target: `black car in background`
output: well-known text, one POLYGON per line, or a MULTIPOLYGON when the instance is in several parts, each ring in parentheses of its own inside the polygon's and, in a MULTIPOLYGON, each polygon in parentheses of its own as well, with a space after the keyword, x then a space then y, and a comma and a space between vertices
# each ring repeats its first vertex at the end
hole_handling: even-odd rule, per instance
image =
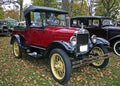
POLYGON ((7 21, 3 20, 0 20, 0 35, 10 35, 11 34, 11 30, 9 29, 7 25, 7 21))
POLYGON ((110 45, 113 49, 116 55, 117 54, 119 57, 120 55, 120 27, 115 26, 111 18, 106 17, 102 16, 78 16, 71 18, 70 23, 71 27, 79 27, 77 28, 81 27, 82 22, 84 24, 84 28, 88 30, 90 33, 90 35, 96 34, 97 36, 107 39, 110 43, 110 45))

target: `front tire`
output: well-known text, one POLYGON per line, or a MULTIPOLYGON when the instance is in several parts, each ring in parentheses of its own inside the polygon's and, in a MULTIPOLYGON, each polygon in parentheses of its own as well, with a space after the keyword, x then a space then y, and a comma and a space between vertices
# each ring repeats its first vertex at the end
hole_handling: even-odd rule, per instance
POLYGON ((114 51, 115 54, 119 56, 120 56, 120 40, 118 41, 116 41, 113 47, 114 51))
POLYGON ((56 49, 58 48, 54 49, 51 51, 49 58, 50 56, 50 70, 55 81, 56 81, 61 84, 63 84, 67 83, 70 78, 71 74, 71 69, 72 69, 70 60, 66 52, 65 52, 61 49, 56 49))
POLYGON ((102 59, 105 58, 101 56, 105 56, 103 55, 108 54, 108 50, 104 47, 106 46, 100 45, 98 45, 94 47, 90 53, 98 57, 96 61, 90 64, 92 66, 96 68, 104 68, 108 65, 109 61, 109 58, 102 59))
POLYGON ((22 56, 22 52, 19 45, 18 41, 16 39, 14 40, 13 41, 13 53, 16 58, 21 58, 22 56))

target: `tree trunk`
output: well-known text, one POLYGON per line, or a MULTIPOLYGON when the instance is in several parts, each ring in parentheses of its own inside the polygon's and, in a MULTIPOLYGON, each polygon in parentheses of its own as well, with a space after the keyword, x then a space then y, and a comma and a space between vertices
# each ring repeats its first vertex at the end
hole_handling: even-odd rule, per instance
POLYGON ((44 6, 47 6, 48 8, 49 4, 48 2, 50 1, 48 0, 44 0, 44 6))
POLYGON ((20 3, 20 21, 22 21, 23 16, 23 12, 22 14, 23 10, 23 3, 20 3))
POLYGON ((62 0, 62 9, 66 11, 68 11, 68 0, 62 0))
POLYGON ((70 9, 70 17, 72 17, 72 16, 73 4, 74 4, 73 0, 71 0, 70 9))
MULTIPOLYGON (((84 0, 82 0, 81 5, 79 12, 81 15, 83 4, 84 0)), ((83 10, 84 10, 84 9, 83 8, 83 10)))

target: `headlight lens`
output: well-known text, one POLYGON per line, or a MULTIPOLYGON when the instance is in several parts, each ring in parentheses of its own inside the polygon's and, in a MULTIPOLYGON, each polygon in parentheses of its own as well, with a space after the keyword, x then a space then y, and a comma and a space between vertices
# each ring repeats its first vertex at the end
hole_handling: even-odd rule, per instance
POLYGON ((70 44, 73 46, 75 46, 77 42, 76 39, 75 35, 74 37, 73 35, 70 39, 70 44))
POLYGON ((92 35, 91 38, 93 43, 96 43, 97 37, 96 35, 92 35))

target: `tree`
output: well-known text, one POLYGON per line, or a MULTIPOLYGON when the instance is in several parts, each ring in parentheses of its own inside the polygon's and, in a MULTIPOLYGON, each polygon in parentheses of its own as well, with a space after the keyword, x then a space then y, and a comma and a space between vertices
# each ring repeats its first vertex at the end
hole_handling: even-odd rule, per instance
POLYGON ((4 19, 4 12, 2 7, 0 7, 0 19, 4 19))
POLYGON ((70 17, 72 17, 72 13, 74 1, 75 0, 71 0, 70 7, 70 17))
POLYGON ((17 14, 20 13, 16 10, 6 10, 4 13, 4 15, 7 19, 8 17, 18 20, 19 15, 17 14))
POLYGON ((79 2, 74 2, 73 6, 72 15, 73 16, 88 15, 89 15, 89 9, 85 0, 84 1, 82 0, 82 1, 78 3, 79 2))
POLYGON ((31 3, 35 6, 44 6, 44 0, 32 0, 33 3, 31 3))
POLYGON ((20 6, 20 19, 19 17, 20 21, 21 21, 23 17, 23 0, 18 0, 17 2, 20 6))
POLYGON ((1 0, 0 3, 2 5, 8 5, 13 4, 15 8, 16 6, 17 10, 20 5, 20 15, 19 19, 22 20, 22 15, 23 17, 22 13, 23 9, 23 0, 1 0), (19 5, 19 6, 18 7, 18 5, 19 5))
POLYGON ((66 11, 70 10, 69 9, 69 6, 68 2, 69 4, 68 0, 62 0, 62 9, 66 11))
POLYGON ((42 6, 53 7, 57 7, 56 2, 56 0, 31 0, 33 1, 33 5, 36 6, 42 6))
POLYGON ((89 11, 89 15, 93 15, 94 11, 93 12, 94 5, 96 0, 88 0, 86 1, 90 3, 88 3, 89 11))
POLYGON ((120 2, 119 4, 120 0, 97 0, 96 5, 96 15, 99 15, 111 17, 115 19, 117 16, 119 12, 118 12, 120 9, 120 2))

